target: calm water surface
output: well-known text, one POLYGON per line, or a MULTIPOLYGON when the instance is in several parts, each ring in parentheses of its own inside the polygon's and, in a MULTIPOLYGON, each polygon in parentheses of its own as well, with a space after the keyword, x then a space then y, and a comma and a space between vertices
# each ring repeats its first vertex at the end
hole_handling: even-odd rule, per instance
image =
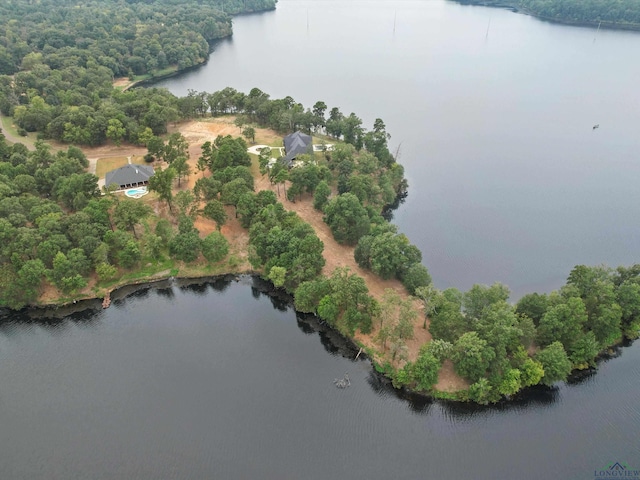
MULTIPOLYGON (((103 310, 38 321, 17 315, 0 317, 0 479, 20 479, 347 478, 448 479, 593 479, 594 472, 617 460, 640 468, 640 347, 625 348, 621 357, 601 364, 599 373, 553 390, 535 390, 519 401, 495 408, 448 405, 417 398, 400 398, 377 378, 367 361, 353 362, 354 353, 312 320, 301 319, 285 304, 260 294, 250 278, 238 282, 144 290, 103 310), (332 383, 348 371, 353 386, 339 391, 332 383)), ((290 95, 309 106, 317 100, 360 114, 368 125, 382 116, 406 167, 412 190, 406 203, 396 213, 396 221, 421 249, 438 285, 465 289, 475 282, 504 281, 518 294, 558 287, 575 263, 633 263, 639 241, 638 95, 640 36, 632 33, 600 31, 594 43, 594 30, 556 26, 505 11, 468 7, 437 1, 280 1, 276 12, 236 18, 234 39, 220 43, 206 67, 164 83, 179 95, 190 89, 212 91, 231 85, 246 92, 255 85, 277 98, 290 95)))
POLYGON ((514 300, 531 291, 549 291, 562 285, 574 264, 637 264, 640 244, 640 136, 637 129, 640 124, 640 34, 571 27, 551 24, 505 10, 464 6, 439 0, 421 1, 386 1, 280 0, 276 11, 234 19, 234 38, 218 44, 207 66, 159 84, 182 96, 189 90, 214 91, 229 86, 245 92, 256 86, 277 99, 289 95, 310 108, 318 99, 347 113, 356 112, 370 129, 376 116, 383 118, 392 137, 392 150, 398 148, 410 182, 410 196, 394 217, 397 224, 420 247, 437 286, 467 289, 474 283, 503 282, 511 287, 514 300))
POLYGON ((536 391, 514 404, 493 409, 446 405, 417 398, 402 399, 378 380, 367 361, 352 361, 356 353, 344 348, 311 320, 300 319, 287 305, 259 293, 248 278, 237 282, 142 291, 101 311, 77 314, 58 320, 30 320, 21 316, 4 317, 0 330, 0 479, 134 479, 235 478, 292 479, 362 478, 593 479, 593 471, 617 460, 640 466, 639 444, 640 410, 636 388, 640 379, 640 348, 627 348, 621 357, 602 364, 600 373, 554 391, 536 391), (332 381, 348 372, 353 386, 344 390, 335 389, 332 381))

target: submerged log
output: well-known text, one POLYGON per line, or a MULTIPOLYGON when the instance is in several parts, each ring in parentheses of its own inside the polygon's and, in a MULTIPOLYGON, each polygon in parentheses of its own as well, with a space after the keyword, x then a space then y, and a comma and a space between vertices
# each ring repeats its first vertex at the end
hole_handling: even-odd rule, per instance
POLYGON ((349 387, 350 385, 350 380, 347 372, 344 376, 342 379, 334 379, 334 383, 338 389, 339 388, 343 389, 349 387))

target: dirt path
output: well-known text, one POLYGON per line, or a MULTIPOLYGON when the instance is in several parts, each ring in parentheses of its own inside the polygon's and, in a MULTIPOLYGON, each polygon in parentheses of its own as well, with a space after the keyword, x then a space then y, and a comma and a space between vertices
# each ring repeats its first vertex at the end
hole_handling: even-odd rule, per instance
MULTIPOLYGON (((311 195, 305 195, 303 199, 292 202, 285 200, 282 187, 280 193, 280 200, 287 210, 296 212, 301 218, 312 226, 318 236, 325 246, 323 253, 326 263, 322 273, 328 277, 338 267, 347 267, 364 279, 372 296, 380 302, 386 289, 391 289, 395 291, 403 298, 411 298, 401 282, 395 279, 385 281, 368 270, 363 269, 354 261, 354 247, 342 245, 335 241, 329 227, 322 219, 322 214, 313 208, 311 195)), ((414 324, 414 338, 406 342, 409 360, 414 361, 418 356, 420 347, 432 339, 428 329, 423 328, 424 319, 419 301, 415 300, 414 305, 419 314, 414 324)), ((440 372, 436 389, 451 392, 462 389, 467 388, 467 383, 454 372, 452 362, 445 362, 440 372)), ((367 346, 377 350, 381 348, 379 343, 375 339, 378 332, 375 327, 372 332, 366 335, 358 332, 355 337, 358 341, 367 346)), ((266 176, 255 179, 256 191, 265 190, 271 190, 277 194, 277 188, 269 182, 266 176)))
MULTIPOLYGON (((364 279, 372 296, 380 302, 387 288, 395 291, 404 299, 411 297, 398 279, 384 280, 373 273, 360 267, 354 259, 354 247, 342 245, 335 241, 329 227, 323 220, 322 214, 313 208, 312 195, 306 195, 295 203, 287 200, 281 186, 279 199, 287 210, 296 212, 301 218, 312 226, 318 236, 325 246, 323 253, 326 263, 321 273, 329 277, 335 269, 341 267, 347 267, 364 279)), ((423 329, 424 319, 420 302, 416 299, 413 303, 418 315, 414 323, 414 338, 406 342, 409 361, 415 361, 418 356, 420 347, 432 339, 428 329, 423 329)), ((441 391, 452 392, 468 388, 468 383, 456 374, 450 361, 445 361, 439 373, 436 389, 441 391)), ((373 330, 370 334, 356 333, 355 338, 364 345, 378 351, 382 348, 375 339, 378 332, 375 325, 373 330)), ((265 175, 255 180, 256 191, 267 190, 278 192, 276 186, 271 184, 265 175)), ((401 366, 400 362, 392 362, 397 366, 401 366)))
MULTIPOLYGON (((335 241, 330 229, 323 220, 322 214, 313 208, 311 195, 305 195, 302 200, 291 202, 284 197, 284 190, 281 186, 279 199, 287 210, 296 212, 301 218, 312 226, 325 247, 323 253, 326 262, 322 273, 329 277, 337 267, 346 267, 363 278, 372 296, 380 301, 386 289, 393 289, 403 298, 411 298, 399 280, 384 280, 367 270, 361 268, 354 260, 354 247, 342 245, 335 241)), ((227 135, 238 136, 240 130, 233 123, 233 118, 227 117, 220 119, 212 119, 205 122, 195 121, 180 125, 179 130, 188 139, 190 146, 190 163, 194 172, 189 179, 187 188, 192 188, 200 174, 196 175, 195 163, 201 154, 200 145, 208 140, 213 141, 217 135, 227 135)), ((418 313, 414 326, 414 338, 406 342, 409 360, 414 361, 418 356, 420 347, 432 339, 428 329, 423 328, 424 319, 419 301, 415 300, 414 305, 418 313)), ((436 389, 450 392, 466 388, 468 384, 454 372, 452 362, 445 362, 440 372, 436 389)), ((228 223, 222 230, 230 241, 241 241, 244 245, 248 245, 248 236, 245 230, 240 227, 237 221, 228 223), (233 235, 234 240, 227 235, 233 235)), ((376 341, 377 330, 375 329, 368 335, 357 332, 356 338, 360 343, 379 351, 381 346, 376 341)), ((272 131, 264 129, 256 129, 256 137, 261 139, 261 143, 276 145, 280 138, 272 131)), ((278 194, 277 186, 271 184, 266 176, 260 176, 255 179, 255 191, 270 190, 278 194)), ((208 228, 214 228, 213 222, 209 221, 208 228)), ((229 218, 232 218, 232 212, 228 212, 229 218)), ((206 227, 199 223, 198 228, 206 227)))
POLYGON ((12 144, 18 143, 22 143, 26 146, 28 150, 33 151, 35 150, 35 146, 30 142, 21 137, 17 137, 10 133, 8 129, 3 127, 4 125, 10 123, 10 119, 1 115, 0 113, 0 129, 8 142, 12 144))
MULTIPOLYGON (((302 200, 291 202, 284 197, 284 190, 281 185, 279 199, 287 210, 296 212, 301 218, 312 226, 325 247, 323 253, 326 263, 321 273, 329 277, 337 267, 346 267, 363 278, 372 296, 380 302, 386 289, 393 289, 403 298, 411 298, 399 280, 384 280, 367 270, 361 268, 354 260, 354 247, 341 245, 335 241, 330 229, 323 221, 322 214, 313 208, 311 195, 305 195, 302 200)), ((180 190, 192 189, 197 179, 203 176, 196 169, 197 160, 201 154, 201 145, 207 141, 213 141, 219 135, 239 136, 239 128, 233 124, 234 117, 223 117, 180 123, 171 127, 169 133, 180 131, 189 143, 189 161, 192 171, 191 175, 181 183, 180 190)), ((227 207, 228 222, 222 227, 222 232, 232 245, 232 253, 248 266, 247 257, 248 233, 235 218, 233 207, 227 207)), ((409 360, 414 361, 418 356, 420 347, 432 339, 428 329, 423 328, 424 319, 419 301, 414 299, 414 306, 418 314, 414 324, 414 338, 406 342, 409 360)), ((90 149, 83 149, 92 164, 94 159, 112 156, 145 155, 146 150, 138 147, 126 147, 104 146, 90 149)), ((466 388, 468 384, 454 372, 451 362, 445 361, 439 375, 436 389, 450 392, 466 388)), ((359 332, 354 337, 364 345, 378 351, 382 348, 376 340, 377 330, 374 325, 374 330, 366 335, 359 332)), ((277 145, 281 138, 274 132, 266 129, 256 129, 256 136, 263 144, 277 145)), ((199 216, 195 224, 203 237, 215 230, 216 226, 215 222, 199 216)), ((270 190, 278 194, 276 186, 271 184, 266 176, 256 177, 255 184, 256 191, 270 190)), ((396 367, 401 365, 396 361, 396 367)))

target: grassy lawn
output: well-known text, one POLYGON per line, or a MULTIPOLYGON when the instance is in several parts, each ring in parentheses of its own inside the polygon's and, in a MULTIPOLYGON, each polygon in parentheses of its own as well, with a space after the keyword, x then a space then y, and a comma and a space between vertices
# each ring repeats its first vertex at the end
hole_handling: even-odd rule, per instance
MULTIPOLYGON (((98 158, 96 166, 96 175, 100 178, 104 178, 107 172, 126 165, 128 161, 126 156, 117 156, 119 157, 114 157, 98 158)), ((136 159, 132 158, 132 163, 136 159)))
POLYGON ((2 130, 7 132, 16 138, 20 139, 20 143, 23 143, 24 145, 33 147, 34 144, 37 138, 37 133, 34 132, 28 133, 26 137, 19 135, 16 128, 13 124, 13 120, 12 117, 8 117, 2 116, 0 119, 2 130))
POLYGON ((136 75, 133 77, 133 81, 136 82, 152 79, 152 78, 164 76, 173 73, 177 72, 178 70, 177 66, 171 66, 164 69, 153 70, 153 72, 141 75, 136 75))

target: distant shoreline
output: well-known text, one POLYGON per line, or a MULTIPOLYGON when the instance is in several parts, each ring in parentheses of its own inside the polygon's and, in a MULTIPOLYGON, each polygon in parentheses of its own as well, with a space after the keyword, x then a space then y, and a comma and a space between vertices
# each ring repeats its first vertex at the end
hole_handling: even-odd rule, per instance
POLYGON ((499 8, 509 10, 514 13, 519 13, 533 17, 540 20, 554 24, 579 27, 592 28, 597 28, 611 30, 640 31, 640 23, 633 23, 623 24, 597 20, 591 21, 574 21, 572 20, 546 16, 532 11, 522 6, 517 2, 511 2, 503 0, 498 1, 488 0, 451 0, 457 3, 467 6, 477 6, 493 8, 499 8))

